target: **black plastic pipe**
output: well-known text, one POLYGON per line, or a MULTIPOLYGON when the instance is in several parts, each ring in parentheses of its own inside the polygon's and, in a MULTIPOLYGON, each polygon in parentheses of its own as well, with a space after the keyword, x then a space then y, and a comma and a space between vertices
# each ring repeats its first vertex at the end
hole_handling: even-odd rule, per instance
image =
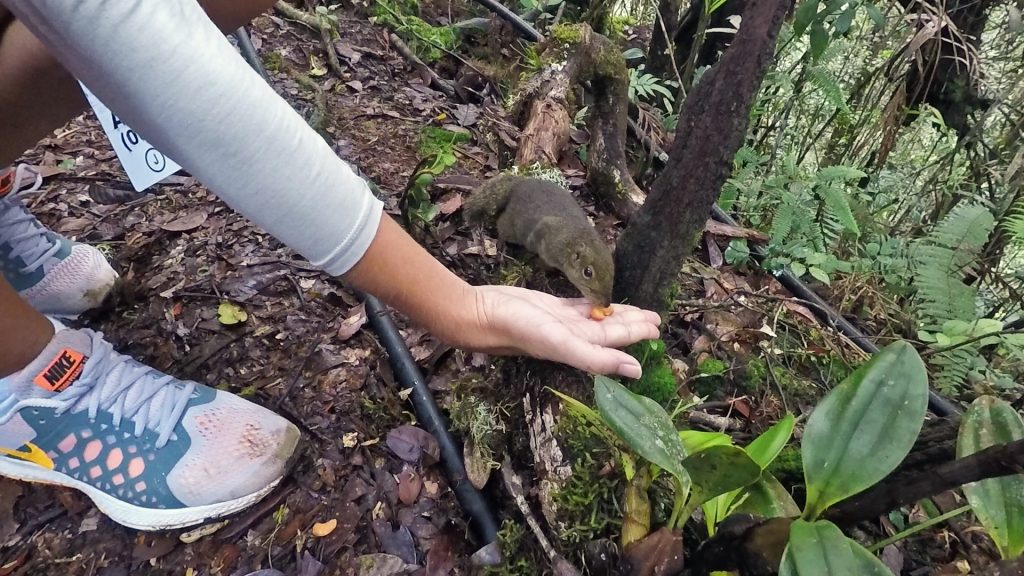
MULTIPOLYGON (((470 526, 475 536, 483 546, 496 542, 499 526, 495 513, 485 498, 469 481, 466 475, 461 449, 449 431, 447 423, 433 397, 428 385, 387 310, 377 298, 368 294, 362 294, 368 321, 387 353, 394 375, 404 388, 412 389, 410 397, 417 417, 427 431, 435 437, 438 442, 441 462, 444 467, 449 483, 462 509, 470 518, 470 526)), ((268 80, 266 73, 244 27, 234 33, 243 57, 264 79, 268 80)))
POLYGON ((267 79, 267 75, 260 58, 245 27, 244 26, 237 29, 232 35, 235 39, 242 56, 251 67, 255 70, 265 79, 267 79))
POLYGON ((369 295, 364 295, 365 309, 368 321, 386 350, 396 378, 402 385, 411 389, 410 398, 418 418, 428 432, 436 437, 440 450, 440 457, 450 485, 463 510, 471 518, 470 525, 480 543, 489 544, 496 540, 499 527, 495 514, 483 496, 469 481, 466 475, 460 447, 449 432, 446 420, 434 400, 428 385, 388 312, 379 300, 369 295))
POLYGON ((526 39, 535 42, 542 40, 543 36, 530 24, 496 0, 474 0, 479 4, 487 8, 509 23, 526 39))

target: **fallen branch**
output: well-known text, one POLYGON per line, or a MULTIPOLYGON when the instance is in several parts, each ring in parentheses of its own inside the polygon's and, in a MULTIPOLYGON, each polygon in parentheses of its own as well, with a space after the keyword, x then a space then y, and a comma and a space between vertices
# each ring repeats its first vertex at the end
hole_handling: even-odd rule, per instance
POLYGON ((993 446, 966 457, 947 462, 909 477, 891 476, 869 490, 837 504, 826 511, 825 517, 840 526, 851 526, 859 522, 874 519, 892 510, 976 481, 1010 475, 1024 473, 1024 440, 1018 440, 1010 443, 993 446))
POLYGON ((454 87, 447 81, 441 78, 428 66, 419 59, 405 42, 394 33, 389 33, 389 41, 402 56, 419 71, 429 79, 431 86, 443 93, 450 98, 454 98, 456 94, 454 87))
POLYGON ((302 11, 288 4, 283 0, 278 0, 274 6, 275 10, 287 18, 303 24, 319 33, 322 46, 326 54, 328 65, 338 78, 344 78, 344 73, 334 48, 332 34, 334 29, 320 18, 302 11))

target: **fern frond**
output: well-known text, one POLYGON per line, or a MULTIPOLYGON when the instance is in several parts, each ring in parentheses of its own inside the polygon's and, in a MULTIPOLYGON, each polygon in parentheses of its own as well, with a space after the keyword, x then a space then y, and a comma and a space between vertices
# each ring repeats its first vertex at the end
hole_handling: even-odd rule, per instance
POLYGON ((835 218, 845 231, 850 232, 856 236, 860 236, 860 230, 851 208, 850 200, 844 189, 834 185, 824 184, 817 187, 818 192, 824 202, 827 209, 831 215, 835 218))
POLYGON ((933 385, 939 393, 955 395, 955 391, 966 381, 978 352, 974 347, 968 345, 934 355, 929 362, 934 374, 933 385))
POLYGON ((797 212, 801 209, 795 199, 791 194, 784 194, 782 201, 776 210, 772 220, 770 235, 773 243, 780 245, 785 243, 792 233, 794 224, 797 218, 797 212))
POLYGON ((849 112, 846 94, 837 78, 824 66, 815 66, 809 69, 808 82, 819 90, 827 103, 844 112, 849 112))
POLYGON ((1003 228, 1007 233, 1011 242, 1024 248, 1024 201, 1017 204, 1015 209, 1011 209, 1011 214, 1007 217, 1003 224, 1003 228))
POLYGON ((964 274, 971 271, 994 226, 994 217, 985 207, 975 204, 961 204, 955 208, 917 245, 914 256, 916 298, 918 317, 926 330, 940 331, 943 323, 950 320, 974 321, 976 317, 976 289, 963 283, 964 274))

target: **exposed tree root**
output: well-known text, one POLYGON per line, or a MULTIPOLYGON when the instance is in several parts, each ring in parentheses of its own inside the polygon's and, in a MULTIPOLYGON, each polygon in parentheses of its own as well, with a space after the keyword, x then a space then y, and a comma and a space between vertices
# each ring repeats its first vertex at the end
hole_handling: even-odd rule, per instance
POLYGON ((644 202, 645 195, 634 182, 627 166, 625 147, 628 106, 628 74, 625 62, 615 45, 605 37, 596 33, 587 24, 571 27, 573 39, 563 44, 547 45, 545 54, 558 49, 564 53, 527 83, 525 96, 530 97, 526 122, 516 160, 518 166, 543 165, 556 165, 564 147, 568 144, 572 115, 580 108, 573 95, 574 88, 589 83, 595 100, 589 109, 587 124, 590 134, 587 150, 588 181, 595 196, 608 204, 616 215, 625 220, 630 218, 644 202))
POLYGON ((323 21, 319 18, 294 7, 281 0, 274 4, 275 10, 285 17, 303 24, 318 32, 321 38, 321 42, 329 67, 338 78, 343 78, 344 74, 333 45, 333 27, 323 21))

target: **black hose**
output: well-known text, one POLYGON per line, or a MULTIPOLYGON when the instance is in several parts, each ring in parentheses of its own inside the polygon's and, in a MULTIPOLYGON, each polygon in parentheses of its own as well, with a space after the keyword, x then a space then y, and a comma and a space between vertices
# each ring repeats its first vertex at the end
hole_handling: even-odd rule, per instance
POLYGON ((496 0, 474 0, 478 3, 495 13, 500 17, 513 25, 522 36, 530 41, 537 42, 543 39, 543 36, 530 24, 496 0))
MULTIPOLYGON (((375 330, 382 345, 386 350, 395 376, 402 386, 412 390, 410 397, 417 417, 423 424, 425 429, 437 439, 442 463, 450 485, 463 510, 470 517, 470 526, 477 538, 484 545, 492 544, 497 540, 498 524, 495 513, 483 496, 469 481, 466 475, 461 449, 448 430, 447 422, 433 399, 431 392, 416 363, 387 310, 374 296, 363 294, 368 323, 375 330)), ((235 32, 243 57, 264 79, 268 80, 266 73, 244 27, 235 32)))
POLYGON ((260 58, 244 25, 231 34, 236 40, 240 53, 247 63, 265 79, 267 75, 260 58))
POLYGON ((480 542, 488 545, 497 539, 498 523, 493 511, 483 496, 469 481, 465 472, 462 451, 450 433, 445 419, 435 402, 428 386, 398 330, 384 306, 374 296, 364 295, 364 301, 367 318, 388 354, 389 360, 396 377, 403 387, 411 388, 410 398, 417 416, 428 432, 435 436, 439 444, 441 461, 444 466, 449 483, 462 508, 471 519, 470 524, 480 542))

